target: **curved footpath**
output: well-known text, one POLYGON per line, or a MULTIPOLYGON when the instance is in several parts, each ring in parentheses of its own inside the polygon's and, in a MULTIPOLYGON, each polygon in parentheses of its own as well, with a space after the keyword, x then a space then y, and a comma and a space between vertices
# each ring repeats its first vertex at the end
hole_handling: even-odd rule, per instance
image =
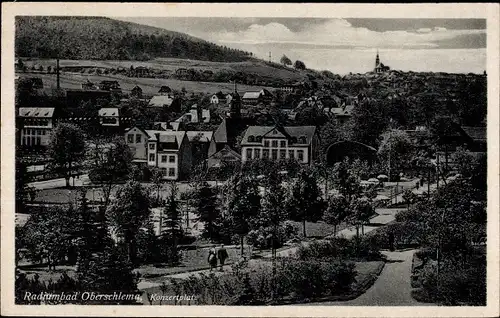
POLYGON ((413 254, 416 250, 409 250, 407 251, 383 252, 387 257, 387 262, 382 272, 374 284, 363 294, 357 298, 349 301, 337 301, 299 304, 301 305, 332 306, 432 306, 436 304, 421 303, 412 298, 411 293, 412 289, 411 284, 411 267, 413 254))

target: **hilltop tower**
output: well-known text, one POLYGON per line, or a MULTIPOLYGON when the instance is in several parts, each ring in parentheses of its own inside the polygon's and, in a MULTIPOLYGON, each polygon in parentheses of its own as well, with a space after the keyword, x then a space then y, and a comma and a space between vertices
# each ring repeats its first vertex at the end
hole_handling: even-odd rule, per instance
POLYGON ((376 68, 380 65, 380 61, 378 49, 377 50, 377 51, 375 63, 375 68, 376 68))

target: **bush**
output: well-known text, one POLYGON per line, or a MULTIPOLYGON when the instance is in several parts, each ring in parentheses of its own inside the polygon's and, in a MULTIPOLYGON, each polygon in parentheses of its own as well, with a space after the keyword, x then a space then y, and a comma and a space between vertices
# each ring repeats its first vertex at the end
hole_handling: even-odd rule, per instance
POLYGON ((308 246, 301 245, 298 249, 295 256, 301 260, 306 260, 328 258, 348 259, 353 258, 360 258, 368 260, 380 260, 382 257, 376 240, 370 237, 361 237, 358 244, 356 238, 349 239, 343 238, 333 238, 325 240, 311 242, 308 246))

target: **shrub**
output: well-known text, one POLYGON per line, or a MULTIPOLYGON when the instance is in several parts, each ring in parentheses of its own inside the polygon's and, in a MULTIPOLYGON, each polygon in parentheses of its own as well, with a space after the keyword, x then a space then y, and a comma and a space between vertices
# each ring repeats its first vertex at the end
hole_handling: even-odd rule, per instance
POLYGON ((334 238, 312 242, 306 246, 303 245, 299 247, 296 253, 297 258, 304 260, 327 258, 349 259, 350 258, 361 258, 369 260, 378 260, 382 258, 376 239, 369 237, 361 237, 358 244, 356 238, 349 239, 343 238, 334 238))

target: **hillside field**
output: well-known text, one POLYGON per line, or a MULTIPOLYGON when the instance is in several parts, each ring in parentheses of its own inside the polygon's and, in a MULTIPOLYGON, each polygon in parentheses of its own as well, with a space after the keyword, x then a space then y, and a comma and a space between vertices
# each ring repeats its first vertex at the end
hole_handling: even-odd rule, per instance
MULTIPOLYGON (((191 68, 202 71, 209 70, 214 72, 222 70, 232 70, 236 72, 240 72, 251 73, 262 77, 271 78, 279 78, 285 80, 293 80, 300 81, 306 78, 307 71, 298 71, 290 67, 286 67, 276 64, 271 64, 258 60, 253 60, 241 62, 216 62, 196 60, 172 58, 158 58, 148 61, 132 61, 110 60, 60 60, 60 67, 77 66, 81 67, 110 68, 126 68, 143 66, 152 69, 169 71, 173 73, 180 68, 191 68)), ((22 58, 23 62, 29 67, 33 65, 41 65, 46 69, 47 66, 55 67, 57 62, 53 59, 22 58)))
MULTIPOLYGON (((66 89, 81 89, 81 84, 87 81, 87 79, 96 84, 103 80, 116 80, 120 83, 123 93, 129 93, 137 85, 141 87, 144 95, 156 95, 161 86, 165 85, 174 90, 180 90, 184 88, 189 92, 211 94, 221 91, 225 93, 233 91, 233 83, 227 83, 205 82, 185 81, 173 79, 149 78, 140 78, 128 77, 120 75, 91 75, 75 73, 60 73, 61 88, 66 89)), ((56 74, 15 73, 21 77, 38 77, 42 79, 44 84, 44 90, 49 92, 56 87, 56 74)), ((237 88, 240 94, 245 91, 255 91, 264 88, 271 90, 273 88, 261 86, 253 86, 238 84, 237 88)))

